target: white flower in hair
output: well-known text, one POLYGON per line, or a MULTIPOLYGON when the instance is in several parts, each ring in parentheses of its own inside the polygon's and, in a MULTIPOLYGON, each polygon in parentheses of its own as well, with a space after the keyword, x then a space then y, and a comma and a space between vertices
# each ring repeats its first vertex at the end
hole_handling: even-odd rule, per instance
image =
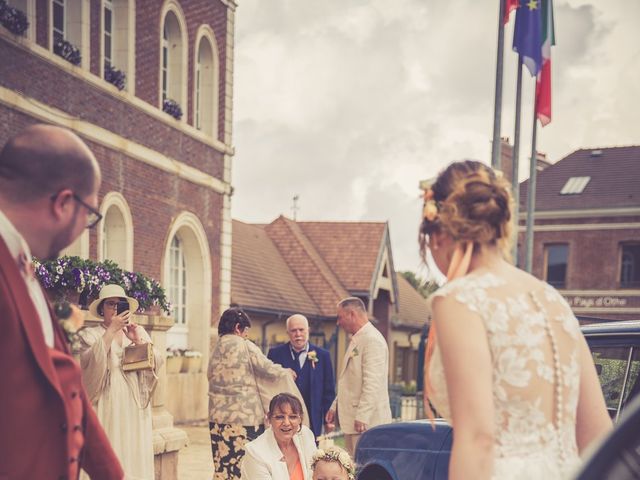
POLYGON ((312 470, 316 465, 320 461, 335 462, 339 463, 346 472, 348 476, 349 480, 355 480, 355 474, 356 470, 355 465, 347 452, 339 447, 332 446, 325 450, 321 449, 316 450, 312 457, 312 470))

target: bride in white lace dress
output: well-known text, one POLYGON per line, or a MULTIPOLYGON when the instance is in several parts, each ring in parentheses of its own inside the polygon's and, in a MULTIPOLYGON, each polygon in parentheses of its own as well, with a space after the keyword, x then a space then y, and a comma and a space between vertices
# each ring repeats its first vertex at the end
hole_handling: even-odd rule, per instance
POLYGON ((480 162, 467 161, 451 164, 426 192, 421 233, 421 252, 429 251, 439 269, 447 274, 449 281, 431 297, 432 325, 427 353, 426 383, 429 400, 455 430, 449 472, 450 479, 568 479, 579 463, 579 455, 595 439, 607 432, 611 426, 591 355, 574 315, 560 294, 549 285, 518 269, 504 259, 511 235, 511 198, 508 184, 480 162))

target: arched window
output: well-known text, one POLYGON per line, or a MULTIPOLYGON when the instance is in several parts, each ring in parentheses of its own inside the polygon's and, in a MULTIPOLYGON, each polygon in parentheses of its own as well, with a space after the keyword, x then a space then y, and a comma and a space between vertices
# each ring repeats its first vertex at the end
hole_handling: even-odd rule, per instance
POLYGON ((176 324, 167 332, 167 346, 181 348, 193 348, 208 356, 211 321, 211 305, 212 273, 209 246, 205 231, 199 219, 191 213, 183 212, 174 221, 168 235, 162 276, 168 299, 174 305, 173 316, 176 324))
POLYGON ((101 46, 102 57, 101 68, 103 78, 117 86, 115 80, 119 71, 125 74, 124 86, 129 92, 133 92, 135 85, 135 0, 102 0, 101 21, 101 46))
POLYGON ((161 28, 162 36, 161 41, 160 64, 160 108, 163 108, 165 100, 172 100, 178 103, 183 113, 182 119, 186 119, 187 102, 186 73, 187 48, 186 25, 182 11, 178 3, 173 0, 168 0, 163 8, 161 28))
POLYGON ((218 57, 214 34, 210 27, 204 25, 199 28, 196 38, 196 46, 194 65, 194 127, 217 139, 218 99, 218 78, 219 74, 218 63, 218 57))
POLYGON ((103 228, 102 243, 102 251, 101 260, 107 259, 113 261, 123 268, 126 268, 126 232, 124 220, 122 214, 117 207, 113 206, 105 214, 102 224, 103 228))
POLYGON ((87 10, 89 3, 82 0, 50 0, 49 5, 50 13, 49 17, 50 21, 50 47, 53 52, 71 61, 69 57, 64 56, 67 51, 61 47, 61 42, 68 42, 74 47, 78 49, 81 57, 80 67, 87 68, 89 64, 89 28, 87 10))
POLYGON ((181 326, 186 326, 187 285, 187 275, 185 257, 182 243, 176 234, 171 242, 170 251, 170 255, 169 276, 170 280, 169 289, 169 295, 172 300, 174 308, 173 312, 176 325, 181 326))
POLYGON ((102 261, 107 259, 115 262, 122 268, 128 270, 132 270, 133 266, 133 224, 129 208, 127 202, 121 194, 117 192, 109 192, 104 198, 100 209, 103 216, 103 220, 99 226, 98 235, 98 259, 102 261))

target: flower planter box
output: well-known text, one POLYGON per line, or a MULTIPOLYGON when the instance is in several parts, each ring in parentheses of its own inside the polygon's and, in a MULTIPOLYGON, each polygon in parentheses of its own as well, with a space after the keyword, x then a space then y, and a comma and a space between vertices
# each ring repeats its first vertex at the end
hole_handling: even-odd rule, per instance
POLYGON ((183 361, 181 373, 197 373, 201 371, 202 361, 202 357, 183 357, 183 361))
POLYGON ((167 374, 174 373, 181 373, 184 358, 180 356, 176 356, 174 357, 167 357, 166 362, 166 370, 167 374))

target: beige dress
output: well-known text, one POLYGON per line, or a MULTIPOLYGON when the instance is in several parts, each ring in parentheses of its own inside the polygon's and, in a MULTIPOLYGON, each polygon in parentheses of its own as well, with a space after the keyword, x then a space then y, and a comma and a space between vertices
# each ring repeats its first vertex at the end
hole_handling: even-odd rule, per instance
MULTIPOLYGON (((123 467, 126 480, 154 480, 154 461, 150 397, 156 380, 152 371, 124 372, 121 365, 124 348, 132 343, 123 333, 120 339, 114 339, 107 353, 103 339, 105 329, 102 325, 83 329, 79 332, 82 342, 82 347, 78 353, 83 373, 83 379, 89 398, 106 433, 123 467)), ((161 357, 158 351, 154 349, 154 355, 156 359, 156 372, 160 365, 161 357)), ((151 341, 147 333, 142 328, 141 337, 151 341)), ((89 478, 83 470, 81 479, 89 478)))
MULTIPOLYGON (((580 382, 579 345, 581 333, 578 322, 564 299, 554 288, 543 282, 530 291, 523 291, 519 285, 508 284, 505 280, 489 272, 474 272, 447 284, 433 294, 430 301, 435 297, 446 296, 453 298, 482 319, 488 337, 476 340, 488 343, 493 365, 493 392, 495 443, 495 452, 493 480, 550 480, 570 478, 579 463, 576 435, 576 417, 580 382)), ((430 367, 430 375, 434 393, 430 399, 440 414, 450 421, 449 401, 440 352, 436 344, 430 367)), ((443 319, 450 322, 463 321, 458 318, 443 319)), ((473 359, 469 359, 469 368, 473 368, 473 359)))

